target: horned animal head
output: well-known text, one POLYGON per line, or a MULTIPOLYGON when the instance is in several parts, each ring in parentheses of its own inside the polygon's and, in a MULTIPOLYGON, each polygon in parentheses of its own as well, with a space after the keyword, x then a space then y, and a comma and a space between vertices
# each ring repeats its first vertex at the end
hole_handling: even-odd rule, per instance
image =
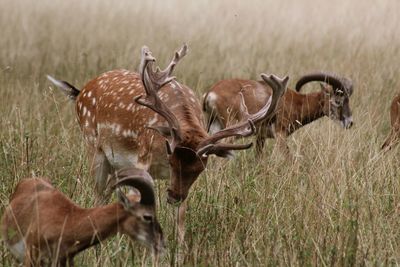
POLYGON ((303 85, 310 82, 317 81, 321 81, 321 89, 329 99, 325 104, 323 108, 325 115, 334 120, 339 122, 343 128, 348 129, 352 127, 353 125, 352 113, 350 108, 349 99, 353 92, 353 85, 352 81, 347 78, 338 76, 334 74, 326 73, 316 73, 308 74, 300 78, 296 85, 296 91, 300 91, 303 85))

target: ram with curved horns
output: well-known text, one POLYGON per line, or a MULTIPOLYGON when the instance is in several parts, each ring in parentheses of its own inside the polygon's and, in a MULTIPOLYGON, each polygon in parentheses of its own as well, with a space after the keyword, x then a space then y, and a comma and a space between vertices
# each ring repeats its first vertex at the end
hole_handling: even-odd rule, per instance
POLYGON ((158 253, 164 251, 164 240, 162 231, 156 217, 155 202, 155 195, 151 176, 145 171, 127 167, 116 174, 118 181, 112 186, 116 191, 119 201, 112 204, 90 208, 83 208, 77 205, 45 179, 39 178, 31 178, 20 181, 10 199, 10 204, 6 208, 0 226, 2 235, 6 246, 19 262, 23 262, 25 266, 44 266, 47 262, 49 266, 73 266, 73 260, 76 255, 86 249, 97 244, 101 241, 119 233, 128 235, 131 239, 140 241, 152 249, 157 260, 158 253), (119 189, 126 186, 135 188, 139 193, 126 195, 119 189))
MULTIPOLYGON (((257 128, 257 150, 260 152, 263 148, 266 138, 275 138, 277 148, 285 154, 289 154, 289 149, 286 140, 288 136, 298 129, 326 115, 333 120, 339 122, 343 128, 351 128, 353 124, 352 114, 350 108, 349 99, 353 92, 353 85, 350 79, 346 78, 330 73, 319 72, 305 75, 299 79, 296 85, 296 91, 288 89, 279 101, 275 116, 271 120, 257 128), (300 89, 306 84, 315 81, 321 82, 321 91, 304 94, 299 93, 300 89)), ((263 81, 259 81, 238 79, 221 80, 213 86, 203 97, 203 111, 209 116, 209 124, 208 128, 210 133, 217 131, 222 128, 226 127, 229 123, 242 120, 262 107, 270 96, 272 91, 269 85, 263 81)))

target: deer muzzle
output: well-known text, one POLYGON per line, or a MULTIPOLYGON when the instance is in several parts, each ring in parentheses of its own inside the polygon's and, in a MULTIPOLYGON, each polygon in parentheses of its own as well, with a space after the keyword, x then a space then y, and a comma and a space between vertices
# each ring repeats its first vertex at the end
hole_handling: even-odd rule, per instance
POLYGON ((185 201, 186 196, 184 196, 175 192, 170 189, 168 189, 167 192, 167 203, 169 204, 176 205, 180 204, 184 199, 185 201))

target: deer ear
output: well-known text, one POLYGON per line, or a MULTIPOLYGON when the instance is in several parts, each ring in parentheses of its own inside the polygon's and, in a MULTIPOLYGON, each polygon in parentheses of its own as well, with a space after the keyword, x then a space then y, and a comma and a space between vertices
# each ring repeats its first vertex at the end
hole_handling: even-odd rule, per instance
POLYGON ((125 194, 118 188, 116 191, 116 193, 118 200, 122 205, 126 211, 127 210, 128 210, 132 208, 132 204, 131 203, 125 194))
POLYGON ((331 88, 330 86, 323 83, 320 83, 320 85, 321 91, 328 95, 332 94, 331 93, 331 88))

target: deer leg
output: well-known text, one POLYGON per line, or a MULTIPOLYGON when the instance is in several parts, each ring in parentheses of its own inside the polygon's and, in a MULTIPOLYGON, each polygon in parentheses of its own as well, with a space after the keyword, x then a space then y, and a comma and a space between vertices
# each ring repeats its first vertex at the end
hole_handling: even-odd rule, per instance
POLYGON ((187 208, 187 200, 185 200, 179 205, 177 215, 177 222, 178 240, 178 244, 181 245, 183 244, 185 235, 185 216, 187 208))
POLYGON ((70 267, 74 267, 74 259, 73 258, 69 258, 68 262, 69 266, 70 267))
POLYGON ((283 133, 277 132, 279 133, 275 133, 276 144, 274 150, 278 150, 279 152, 280 153, 286 157, 290 157, 290 152, 289 148, 287 144, 287 136, 283 133))
POLYGON ((34 246, 29 246, 26 251, 23 266, 26 267, 37 266, 41 266, 41 264, 38 250, 33 247, 34 246))
POLYGON ((59 260, 57 266, 62 267, 66 267, 67 265, 67 259, 65 258, 63 258, 59 260))
POLYGON ((389 135, 386 139, 384 143, 381 148, 383 150, 387 151, 391 149, 394 145, 398 143, 398 142, 400 131, 396 131, 392 129, 389 135))
POLYGON ((266 126, 262 124, 258 129, 258 131, 256 137, 256 151, 257 155, 261 155, 263 151, 264 146, 266 138, 267 138, 267 130, 266 126))
POLYGON ((66 258, 65 261, 65 266, 72 267, 74 267, 74 257, 72 256, 70 256, 66 258))
POLYGON ((211 134, 213 134, 225 128, 216 114, 214 114, 215 112, 213 111, 213 114, 210 115, 210 118, 208 124, 207 131, 211 134))
POLYGON ((102 150, 97 150, 93 157, 91 169, 92 174, 95 178, 95 191, 96 195, 95 204, 98 205, 106 203, 110 195, 107 191, 107 183, 109 175, 113 172, 110 164, 102 150))

